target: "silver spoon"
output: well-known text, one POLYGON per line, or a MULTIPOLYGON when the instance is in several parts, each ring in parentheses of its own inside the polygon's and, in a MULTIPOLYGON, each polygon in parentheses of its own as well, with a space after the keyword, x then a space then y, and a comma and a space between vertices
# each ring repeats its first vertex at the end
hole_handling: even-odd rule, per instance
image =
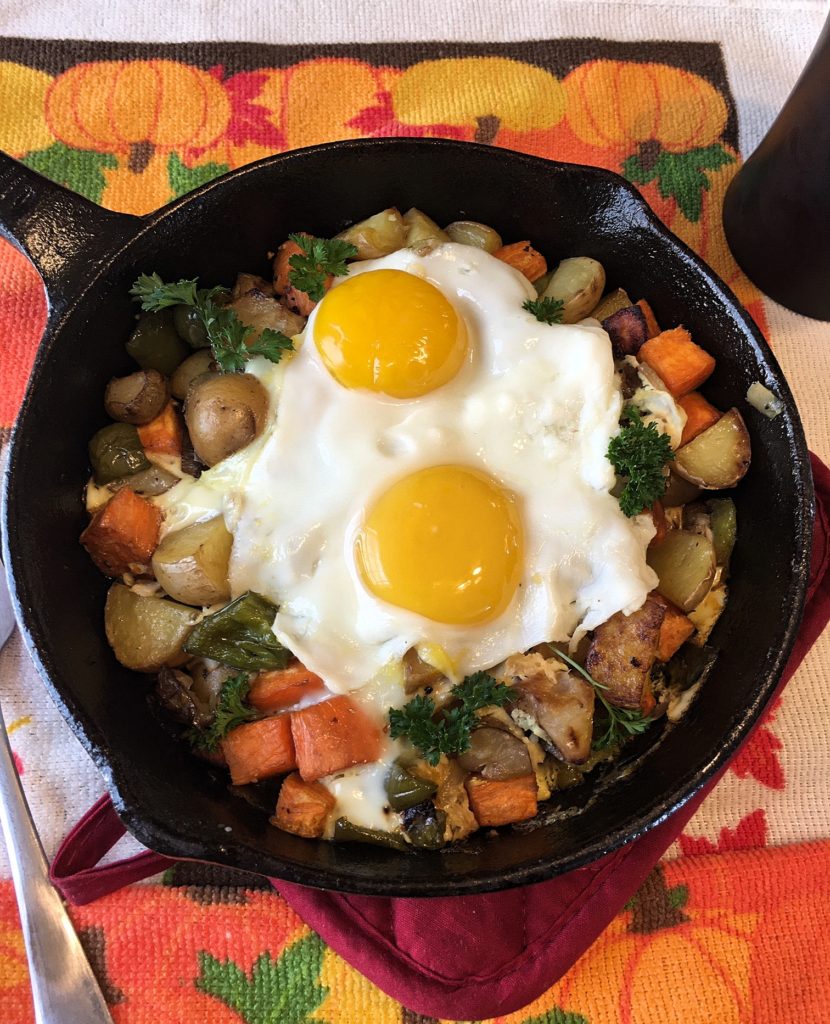
MULTIPOLYGON (((8 852, 28 958, 36 1024, 113 1024, 105 1001, 59 894, 50 882, 48 863, 31 815, 13 759, 2 714, 0 708, 0 823, 8 852)), ((12 635, 15 625, 4 569, 0 562, 0 651, 12 635)))

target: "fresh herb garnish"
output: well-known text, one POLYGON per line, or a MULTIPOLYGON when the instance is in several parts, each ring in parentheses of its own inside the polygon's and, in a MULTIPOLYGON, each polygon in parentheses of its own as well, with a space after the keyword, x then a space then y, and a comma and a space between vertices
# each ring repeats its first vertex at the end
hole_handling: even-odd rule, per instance
POLYGON ((193 747, 208 752, 214 752, 227 733, 238 726, 257 718, 257 712, 245 703, 250 687, 250 677, 246 674, 239 674, 226 679, 220 692, 213 722, 205 729, 192 728, 186 733, 193 747))
POLYGON ((521 307, 534 315, 538 321, 550 325, 561 323, 563 318, 564 304, 563 300, 550 297, 544 297, 536 299, 527 299, 521 307))
POLYGON ((606 711, 608 718, 606 730, 600 738, 593 741, 593 749, 598 750, 620 745, 629 736, 641 734, 650 726, 652 720, 643 716, 639 710, 621 709, 609 703, 602 692, 609 688, 594 679, 586 669, 567 655, 557 649, 556 656, 581 675, 592 687, 606 711))
POLYGON ((659 432, 653 422, 645 424, 638 409, 630 404, 625 408, 621 422, 625 421, 618 435, 611 439, 608 447, 607 456, 617 473, 626 479, 625 487, 619 497, 619 505, 627 517, 636 516, 662 497, 666 490, 665 464, 675 458, 669 435, 659 432))
POLYGON ((347 260, 358 256, 358 250, 353 244, 337 239, 325 239, 299 234, 290 234, 289 239, 301 248, 302 253, 296 253, 289 258, 289 281, 292 286, 307 294, 313 302, 321 301, 325 293, 325 282, 328 275, 341 276, 348 274, 347 260))
POLYGON ((260 355, 277 364, 285 351, 293 350, 293 341, 281 332, 268 328, 263 329, 257 339, 249 344, 248 340, 255 332, 254 328, 243 323, 232 309, 218 302, 218 297, 227 293, 222 288, 198 289, 196 279, 166 283, 155 273, 151 275, 141 275, 129 292, 139 302, 143 311, 156 311, 176 305, 188 305, 195 309, 204 326, 216 362, 223 372, 229 373, 242 371, 248 359, 260 355))
POLYGON ((189 280, 183 280, 173 283, 165 283, 156 272, 150 275, 144 274, 140 275, 130 290, 130 294, 135 300, 140 302, 143 311, 157 311, 180 304, 189 305, 195 305, 197 293, 197 279, 189 280))
POLYGON ((390 733, 392 738, 406 737, 417 748, 429 765, 436 766, 442 754, 457 754, 469 749, 476 711, 489 706, 502 706, 510 697, 510 688, 487 673, 478 672, 467 677, 450 692, 459 703, 448 710, 443 708, 436 719, 436 705, 430 697, 418 695, 400 709, 389 709, 390 733))

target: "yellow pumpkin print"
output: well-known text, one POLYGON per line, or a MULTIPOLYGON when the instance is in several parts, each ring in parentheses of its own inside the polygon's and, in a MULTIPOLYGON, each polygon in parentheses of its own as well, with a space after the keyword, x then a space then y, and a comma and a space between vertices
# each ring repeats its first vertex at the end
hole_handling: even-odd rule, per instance
POLYGON ((561 119, 565 111, 565 94, 561 84, 552 74, 539 67, 503 57, 473 57, 469 58, 452 58, 421 62, 407 69, 391 86, 394 113, 399 121, 408 125, 443 125, 475 128, 477 141, 494 142, 501 126, 516 132, 526 132, 550 127, 561 119))
POLYGON ((55 140, 46 122, 44 111, 46 96, 52 81, 52 77, 41 71, 8 61, 0 61, 0 149, 16 157, 22 156, 29 152, 48 147, 55 140))

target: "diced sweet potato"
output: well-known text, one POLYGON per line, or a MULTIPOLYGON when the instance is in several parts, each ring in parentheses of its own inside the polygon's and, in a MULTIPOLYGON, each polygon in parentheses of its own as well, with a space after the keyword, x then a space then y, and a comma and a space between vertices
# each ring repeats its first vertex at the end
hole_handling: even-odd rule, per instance
POLYGON ((248 696, 248 704, 263 712, 277 711, 291 706, 302 698, 325 690, 325 684, 321 678, 300 664, 285 669, 262 672, 253 680, 248 696))
POLYGON ((148 423, 138 427, 138 435, 145 452, 150 453, 181 456, 183 444, 183 432, 180 417, 173 403, 169 401, 160 414, 148 423))
POLYGON ((602 692, 608 702, 620 707, 632 709, 640 708, 646 683, 657 655, 660 628, 665 614, 665 607, 649 597, 640 609, 627 616, 620 611, 596 629, 586 659, 585 667, 597 682, 608 688, 602 692))
POLYGON ((646 342, 641 348, 638 354, 639 360, 648 364, 659 376, 673 397, 678 398, 695 389, 709 377, 715 366, 715 359, 692 340, 688 331, 681 326, 662 333, 646 342))
POLYGON ((283 830, 307 838, 322 838, 327 820, 336 803, 334 796, 320 783, 303 781, 297 773, 293 773, 285 779, 280 790, 275 814, 271 819, 271 823, 283 830))
POLYGON ((691 635, 695 632, 695 627, 690 618, 673 604, 659 594, 655 592, 650 597, 664 606, 665 612, 658 639, 657 660, 667 663, 691 635))
MULTIPOLYGON (((304 316, 309 316, 316 304, 306 293, 299 290, 290 284, 290 260, 293 255, 301 254, 303 250, 294 241, 288 240, 279 247, 275 257, 273 267, 274 276, 273 281, 275 292, 281 296, 286 307, 304 316)), ((330 274, 326 279, 324 286, 327 291, 333 279, 330 274)), ((305 237, 313 237, 304 232, 298 232, 305 237)))
POLYGON ((663 505, 660 501, 655 501, 650 510, 656 532, 649 545, 650 547, 657 546, 665 540, 668 530, 665 512, 663 505))
POLYGON ((537 785, 534 773, 507 780, 489 780, 473 777, 467 781, 466 786, 470 804, 479 826, 495 827, 529 819, 537 814, 537 785))
POLYGON ((227 734, 221 744, 223 753, 230 771, 233 784, 240 785, 286 773, 297 767, 289 715, 278 715, 238 726, 227 734))
POLYGON ((647 327, 647 335, 648 339, 654 338, 662 332, 657 322, 650 304, 644 299, 640 299, 636 304, 641 310, 645 319, 647 327))
POLYGON ((687 418, 681 438, 681 446, 686 444, 716 422, 721 417, 722 413, 713 406, 698 391, 692 391, 678 399, 677 403, 686 414, 687 418))
POLYGON ((602 321, 602 327, 609 334, 615 359, 619 359, 627 355, 636 355, 648 337, 646 319, 641 309, 634 305, 618 310, 602 321))
POLYGON ((529 241, 522 241, 503 246, 495 251, 492 255, 516 269, 532 282, 543 276, 547 271, 547 263, 543 255, 533 248, 529 241))
POLYGON ((382 750, 382 736, 380 728, 348 696, 339 696, 291 713, 290 717, 299 770, 304 781, 313 781, 357 764, 373 762, 379 758, 382 750))
POLYGON ((132 566, 148 564, 158 543, 162 516, 160 509, 125 486, 115 494, 106 505, 98 511, 79 539, 99 569, 108 576, 117 577, 131 570, 132 566))

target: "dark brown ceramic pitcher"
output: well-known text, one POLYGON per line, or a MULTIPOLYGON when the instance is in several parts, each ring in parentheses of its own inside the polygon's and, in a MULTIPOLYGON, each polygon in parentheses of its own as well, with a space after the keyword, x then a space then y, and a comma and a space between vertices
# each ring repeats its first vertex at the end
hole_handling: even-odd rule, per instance
POLYGON ((772 127, 731 184, 724 201, 723 218, 727 240, 738 263, 757 286, 774 300, 801 314, 821 320, 830 320, 830 23, 829 19, 803 72, 772 127))

